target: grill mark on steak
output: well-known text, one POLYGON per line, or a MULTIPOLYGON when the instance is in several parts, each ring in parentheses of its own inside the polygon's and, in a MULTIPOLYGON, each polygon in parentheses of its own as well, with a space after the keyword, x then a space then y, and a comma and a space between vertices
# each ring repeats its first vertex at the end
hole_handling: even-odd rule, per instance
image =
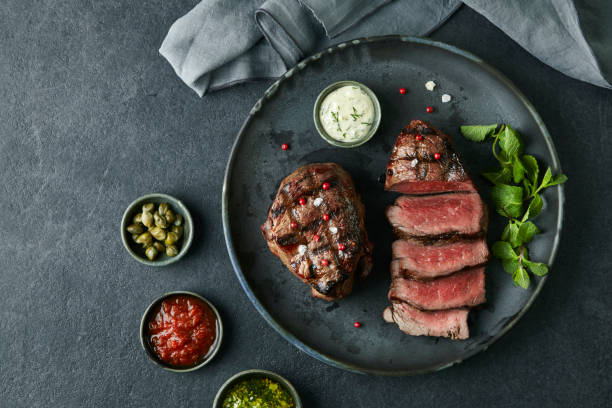
POLYGON ((266 221, 262 226, 262 232, 271 251, 280 258, 290 271, 311 287, 313 295, 330 301, 347 295, 351 292, 355 275, 364 276, 368 274, 372 266, 371 252, 372 246, 368 239, 365 229, 365 210, 356 192, 350 175, 335 163, 314 164, 301 167, 283 180, 272 205, 266 221), (337 248, 341 241, 346 247, 342 254, 337 248), (313 201, 318 198, 322 199, 321 205, 315 207, 313 201), (339 230, 334 235, 328 229, 333 225, 339 230), (324 212, 331 216, 329 221, 322 220, 324 212), (322 185, 326 182, 330 184, 329 190, 323 190, 322 185), (299 198, 306 199, 306 205, 299 205, 299 198), (293 229, 289 226, 295 221, 299 227, 293 229), (328 266, 322 266, 322 259, 328 260, 328 266), (319 237, 318 242, 312 239, 316 233, 319 237))
POLYGON ((463 167, 455 151, 450 137, 421 120, 414 120, 401 131, 394 147, 387 167, 385 189, 410 194, 423 194, 450 191, 475 191, 473 184, 463 167), (423 135, 423 139, 417 142, 414 136, 417 132, 423 135), (456 182, 462 184, 454 185, 438 184, 438 182, 456 182), (434 159, 435 152, 441 155, 439 160, 434 159))

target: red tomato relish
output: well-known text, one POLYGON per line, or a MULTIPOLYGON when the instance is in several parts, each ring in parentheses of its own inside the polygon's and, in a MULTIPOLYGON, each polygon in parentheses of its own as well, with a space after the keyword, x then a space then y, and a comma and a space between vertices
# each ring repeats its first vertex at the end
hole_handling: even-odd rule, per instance
POLYGON ((216 315, 206 303, 196 297, 188 295, 174 295, 165 299, 152 311, 148 326, 149 330, 149 339, 153 349, 161 360, 174 366, 186 367, 195 365, 207 355, 217 336, 217 330, 216 315))

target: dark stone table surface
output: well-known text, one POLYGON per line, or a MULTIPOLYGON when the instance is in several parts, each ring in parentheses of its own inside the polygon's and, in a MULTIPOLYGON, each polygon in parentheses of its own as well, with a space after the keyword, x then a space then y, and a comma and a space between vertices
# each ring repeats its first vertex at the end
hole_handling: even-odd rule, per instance
POLYGON ((348 373, 328 366, 295 349, 264 322, 242 291, 230 265, 222 235, 220 203, 223 173, 234 137, 249 109, 271 82, 250 83, 199 98, 179 80, 157 50, 170 24, 196 4, 195 0, 166 1, 4 0, 0 6, 0 229, 0 407, 79 407, 210 406, 218 387, 233 373, 250 368, 270 369, 288 377, 300 391, 306 407, 609 406, 612 395, 612 246, 610 242, 612 189, 611 166, 612 92, 571 79, 539 62, 482 17, 465 6, 431 37, 473 52, 506 74, 532 100, 555 140, 564 171, 568 176, 565 227, 556 263, 539 298, 515 328, 486 351, 457 366, 433 374, 400 378, 377 377, 348 373), (151 301, 165 291, 187 289, 201 293, 216 303, 225 319, 227 332, 221 352, 211 365, 188 375, 163 371, 148 360, 139 343, 138 329, 142 312, 151 301), (192 211, 198 233, 188 256, 172 267, 155 269, 138 264, 123 250, 118 227, 124 208, 138 196, 156 190, 181 197, 192 211))

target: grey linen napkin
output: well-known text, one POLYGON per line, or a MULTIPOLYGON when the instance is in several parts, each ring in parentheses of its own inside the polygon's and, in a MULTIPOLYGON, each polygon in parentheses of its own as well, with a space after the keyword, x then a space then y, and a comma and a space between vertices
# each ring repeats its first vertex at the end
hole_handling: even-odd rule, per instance
POLYGON ((571 77, 602 87, 612 88, 612 0, 515 0, 511 1, 489 0, 464 0, 464 3, 480 13, 541 61, 571 77))
MULTIPOLYGON (((406 35, 426 35, 445 21, 462 3, 457 0, 266 0, 204 0, 173 24, 159 51, 171 64, 179 77, 199 95, 248 80, 278 77, 304 57, 335 42, 359 37, 399 33, 406 35)), ((482 14, 539 59, 571 77, 609 88, 612 75, 612 27, 607 23, 612 21, 612 1, 608 0, 465 0, 466 4, 482 14)))
POLYGON ((306 56, 334 42, 345 39, 373 35, 399 33, 407 35, 425 35, 438 26, 461 4, 459 0, 414 0, 406 1, 376 0, 301 0, 266 0, 204 0, 173 24, 162 44, 160 52, 170 63, 179 77, 199 95, 249 80, 278 77, 306 56))

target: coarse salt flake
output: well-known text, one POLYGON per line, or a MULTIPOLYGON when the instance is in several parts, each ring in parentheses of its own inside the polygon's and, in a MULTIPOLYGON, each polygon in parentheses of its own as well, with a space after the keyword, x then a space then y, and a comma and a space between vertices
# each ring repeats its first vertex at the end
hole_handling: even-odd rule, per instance
POLYGON ((416 158, 414 159, 410 162, 411 167, 414 167, 412 168, 416 167, 417 163, 418 165, 418 159, 416 158))
POLYGON ((316 198, 313 202, 313 204, 315 207, 319 207, 322 204, 323 200, 323 199, 319 197, 320 198, 316 198))
POLYGON ((444 94, 441 96, 441 100, 443 103, 447 103, 450 102, 452 98, 451 97, 449 94, 444 94))
POLYGON ((427 89, 429 91, 433 91, 437 84, 433 81, 431 80, 425 83, 426 90, 427 89))
POLYGON ((337 227, 330 227, 329 230, 332 234, 336 234, 338 231, 337 227))
POLYGON ((305 245, 299 245, 298 250, 299 254, 304 255, 307 250, 307 246, 305 245))

